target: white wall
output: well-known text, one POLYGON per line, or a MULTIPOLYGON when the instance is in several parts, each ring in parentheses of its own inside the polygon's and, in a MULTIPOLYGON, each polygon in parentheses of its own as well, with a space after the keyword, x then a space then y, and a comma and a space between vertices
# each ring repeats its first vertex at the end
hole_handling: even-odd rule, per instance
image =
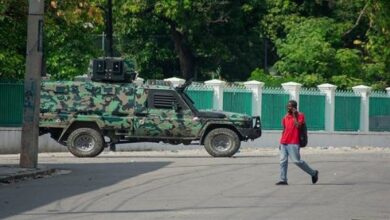
MULTIPOLYGON (((20 151, 21 137, 21 128, 14 128, 0 127, 0 154, 17 153, 21 152, 20 151)), ((56 152, 67 151, 66 147, 59 144, 57 142, 50 138, 50 135, 46 134, 47 135, 40 136, 39 139, 39 152, 56 152)))

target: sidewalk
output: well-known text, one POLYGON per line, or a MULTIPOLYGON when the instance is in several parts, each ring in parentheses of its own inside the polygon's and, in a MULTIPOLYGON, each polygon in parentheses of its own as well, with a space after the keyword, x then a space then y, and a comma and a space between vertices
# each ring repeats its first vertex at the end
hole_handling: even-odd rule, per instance
POLYGON ((29 178, 40 178, 46 175, 49 175, 55 172, 56 170, 52 168, 48 168, 44 166, 39 166, 36 168, 20 168, 19 165, 0 165, 0 184, 5 183, 5 184, 10 183, 29 178))

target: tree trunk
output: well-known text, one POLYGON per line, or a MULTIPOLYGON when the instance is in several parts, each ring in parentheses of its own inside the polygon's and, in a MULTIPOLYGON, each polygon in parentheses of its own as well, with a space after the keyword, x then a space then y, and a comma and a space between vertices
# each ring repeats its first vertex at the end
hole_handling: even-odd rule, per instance
POLYGON ((187 80, 193 78, 195 73, 195 58, 188 44, 186 44, 184 35, 176 29, 176 25, 173 23, 171 23, 170 26, 171 35, 174 42, 175 48, 175 50, 179 57, 180 67, 180 69, 182 73, 183 78, 187 80))

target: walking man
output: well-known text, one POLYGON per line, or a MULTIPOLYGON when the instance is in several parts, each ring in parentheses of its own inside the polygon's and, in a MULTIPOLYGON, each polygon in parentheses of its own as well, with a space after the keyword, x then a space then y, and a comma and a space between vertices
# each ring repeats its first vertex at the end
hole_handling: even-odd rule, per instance
POLYGON ((318 180, 318 176, 319 172, 310 168, 308 164, 300 158, 299 128, 305 123, 305 119, 304 114, 297 111, 297 102, 294 100, 289 100, 287 107, 287 113, 282 120, 283 130, 282 136, 280 142, 280 181, 275 184, 278 185, 288 185, 287 178, 288 158, 290 155, 291 161, 311 176, 312 182, 314 185, 318 180))

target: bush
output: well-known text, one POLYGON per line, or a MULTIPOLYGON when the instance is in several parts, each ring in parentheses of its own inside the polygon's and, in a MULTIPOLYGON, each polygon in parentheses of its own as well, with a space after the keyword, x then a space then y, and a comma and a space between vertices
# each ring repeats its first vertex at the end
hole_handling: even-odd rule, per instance
POLYGON ((280 87, 282 83, 290 81, 293 81, 294 78, 289 75, 283 76, 275 76, 265 73, 265 71, 263 69, 257 68, 255 70, 251 72, 251 76, 250 76, 249 80, 255 80, 260 81, 265 83, 265 86, 270 87, 280 87))
POLYGON ((332 83, 338 86, 338 89, 350 89, 354 86, 355 86, 363 84, 363 80, 349 76, 345 75, 336 75, 331 77, 331 83, 332 83))

